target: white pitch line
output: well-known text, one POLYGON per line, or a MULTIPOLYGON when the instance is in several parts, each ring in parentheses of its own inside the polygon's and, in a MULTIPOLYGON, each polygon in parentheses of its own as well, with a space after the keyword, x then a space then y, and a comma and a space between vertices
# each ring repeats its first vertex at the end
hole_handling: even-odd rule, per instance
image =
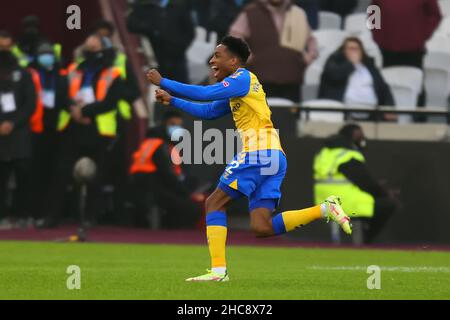
MULTIPOLYGON (((420 266, 416 267, 400 266, 394 266, 386 267, 380 266, 381 271, 400 272, 406 272, 417 273, 421 272, 436 273, 441 272, 446 273, 450 273, 450 267, 442 267, 420 266)), ((336 271, 366 271, 368 266, 308 266, 307 269, 315 270, 336 271)))

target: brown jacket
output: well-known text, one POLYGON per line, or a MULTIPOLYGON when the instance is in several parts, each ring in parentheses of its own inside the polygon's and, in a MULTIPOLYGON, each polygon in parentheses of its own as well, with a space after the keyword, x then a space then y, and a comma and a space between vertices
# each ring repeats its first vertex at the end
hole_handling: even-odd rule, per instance
MULTIPOLYGON (((252 56, 247 67, 257 75, 259 79, 262 83, 279 84, 301 84, 303 81, 304 71, 306 67, 302 53, 292 49, 285 48, 281 46, 281 34, 282 30, 276 24, 271 12, 264 1, 256 1, 245 7, 243 14, 246 18, 249 30, 248 34, 242 34, 249 45, 252 52, 252 56)), ((293 5, 289 3, 284 10, 287 13, 293 5)), ((310 30, 298 30, 309 35, 310 30)), ((235 35, 235 33, 232 26, 230 33, 235 35)))

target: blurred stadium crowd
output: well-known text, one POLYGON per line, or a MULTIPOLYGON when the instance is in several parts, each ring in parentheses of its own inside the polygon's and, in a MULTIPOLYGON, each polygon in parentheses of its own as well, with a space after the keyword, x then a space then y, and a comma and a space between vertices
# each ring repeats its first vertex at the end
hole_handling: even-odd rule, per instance
MULTIPOLYGON (((20 35, 14 38, 8 30, 0 30, 0 228, 54 227, 70 218, 78 217, 79 205, 77 194, 78 187, 72 180, 74 164, 81 158, 90 157, 96 165, 96 178, 89 184, 86 211, 89 225, 106 222, 141 226, 149 224, 147 214, 155 203, 168 212, 157 225, 168 228, 194 227, 200 219, 205 191, 183 166, 173 165, 170 159, 174 147, 169 138, 172 133, 183 126, 183 117, 176 112, 167 112, 156 121, 150 113, 151 122, 156 123, 133 150, 127 150, 127 133, 137 115, 133 105, 136 99, 147 96, 138 83, 141 76, 132 65, 124 47, 114 39, 115 22, 100 19, 90 29, 89 35, 73 53, 72 61, 63 61, 61 51, 64 41, 52 42, 40 29, 39 16, 24 17, 20 35), (118 214, 104 219, 112 210, 118 214)), ((212 83, 207 62, 218 41, 227 34, 245 38, 253 52, 247 65, 263 84, 270 105, 303 103, 372 109, 377 106, 416 107, 439 107, 447 110, 450 91, 450 0, 252 0, 190 0, 136 0, 129 3, 129 11, 126 22, 128 31, 141 37, 147 58, 146 65, 158 68, 163 76, 179 81, 200 84, 212 83), (370 31, 366 24, 366 9, 371 4, 378 5, 382 11, 381 29, 370 31)), ((310 112, 310 119, 336 122, 373 120, 371 113, 339 113, 310 112)), ((398 123, 424 122, 428 119, 385 113, 383 121, 398 123)))

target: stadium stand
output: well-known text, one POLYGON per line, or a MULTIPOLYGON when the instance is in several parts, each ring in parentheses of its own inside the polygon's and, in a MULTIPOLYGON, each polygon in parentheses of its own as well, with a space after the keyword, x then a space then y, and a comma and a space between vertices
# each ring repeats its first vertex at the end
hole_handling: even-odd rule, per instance
POLYGON ((340 29, 342 22, 342 21, 341 17, 337 14, 332 12, 320 11, 319 14, 319 30, 336 29, 340 29))
MULTIPOLYGON (((416 106, 419 94, 421 90, 423 81, 423 73, 420 69, 412 67, 391 67, 382 69, 382 74, 386 81, 390 86, 394 96, 394 100, 398 109, 416 106)), ((412 117, 408 115, 401 115, 399 118, 399 123, 407 123, 412 122, 412 117)))

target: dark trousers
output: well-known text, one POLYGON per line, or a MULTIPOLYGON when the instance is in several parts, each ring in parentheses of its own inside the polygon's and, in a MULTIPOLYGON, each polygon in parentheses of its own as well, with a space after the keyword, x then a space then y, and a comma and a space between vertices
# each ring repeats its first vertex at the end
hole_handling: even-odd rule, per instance
POLYGON ((43 216, 44 204, 50 189, 53 175, 57 163, 58 137, 56 130, 49 130, 39 134, 33 135, 32 144, 33 150, 29 188, 29 210, 35 219, 41 218, 43 216))
POLYGON ((28 212, 26 207, 28 195, 28 186, 30 174, 30 159, 16 159, 18 160, 4 161, 0 161, 0 217, 12 216, 18 219, 27 217, 28 212), (11 211, 8 212, 7 203, 8 191, 8 184, 12 175, 14 175, 16 186, 12 199, 12 206, 11 211))
MULTIPOLYGON (((128 177, 128 161, 126 139, 124 128, 120 128, 118 131, 118 136, 110 148, 108 160, 105 164, 104 173, 104 181, 109 185, 113 186, 113 194, 109 208, 110 210, 108 216, 106 216, 99 222, 108 224, 123 223, 126 219, 123 213, 126 200, 127 185, 128 177)), ((122 125, 126 125, 124 122, 122 125)))
POLYGON ((164 209, 165 213, 162 217, 162 227, 167 229, 186 228, 194 228, 201 218, 202 209, 198 204, 193 201, 186 195, 182 195, 178 194, 171 189, 163 185, 160 179, 153 174, 134 174, 131 178, 131 193, 133 196, 133 201, 137 207, 137 212, 142 218, 148 211, 148 206, 152 204, 147 201, 150 196, 158 207, 164 209))
MULTIPOLYGON (((409 66, 416 67, 423 70, 423 64, 425 53, 425 51, 411 52, 397 52, 385 50, 381 50, 383 57, 383 67, 398 66, 409 66)), ((423 87, 418 99, 418 106, 425 106, 426 101, 426 97, 424 87, 423 87)))
POLYGON ((83 157, 89 157, 95 162, 97 171, 95 179, 88 184, 87 193, 86 211, 85 215, 88 220, 94 221, 97 213, 101 212, 103 207, 102 190, 104 182, 104 168, 109 155, 109 149, 114 139, 99 136, 93 137, 91 141, 81 141, 75 137, 69 132, 65 132, 61 138, 59 153, 56 166, 49 193, 46 199, 46 217, 51 223, 55 223, 59 222, 64 207, 67 189, 68 185, 73 183, 73 169, 76 162, 83 157))
POLYGON ((389 198, 375 198, 375 207, 374 216, 371 218, 363 218, 359 219, 363 222, 363 238, 364 243, 369 243, 373 242, 374 238, 378 235, 389 220, 392 216, 397 208, 397 206, 395 202, 389 198))

